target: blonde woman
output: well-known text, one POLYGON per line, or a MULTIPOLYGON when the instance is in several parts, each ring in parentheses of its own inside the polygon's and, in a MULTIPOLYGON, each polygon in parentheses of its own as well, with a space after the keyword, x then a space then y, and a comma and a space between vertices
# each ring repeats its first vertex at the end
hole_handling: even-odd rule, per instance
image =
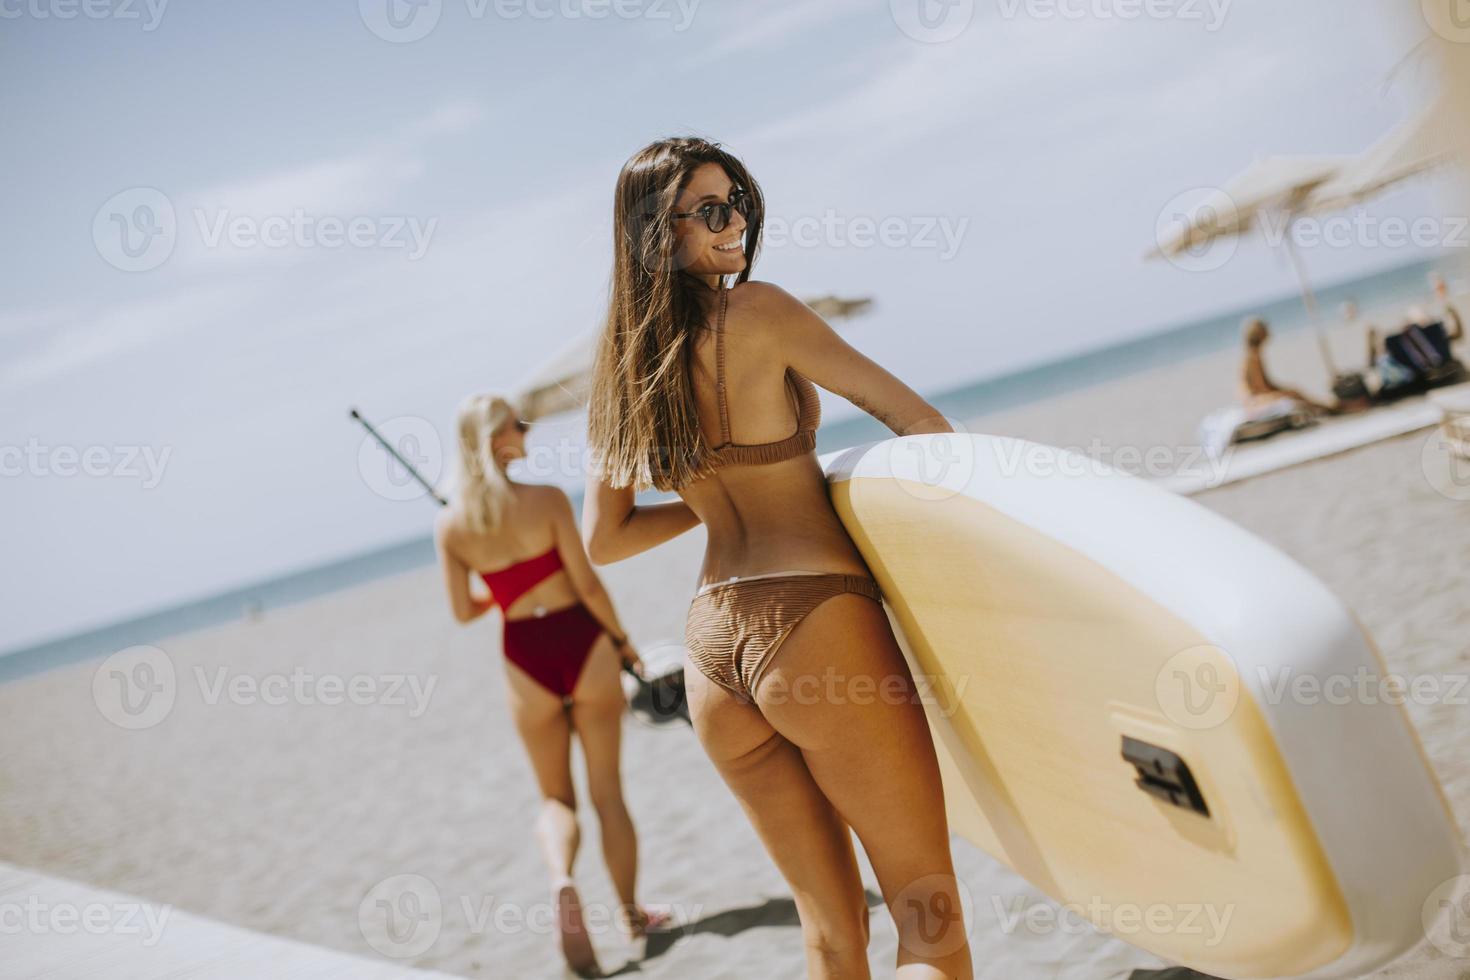
POLYGON ((761 190, 742 163, 714 143, 683 138, 658 141, 631 157, 619 175, 614 204, 614 258, 610 310, 594 368, 589 414, 589 446, 595 461, 585 500, 582 530, 594 562, 607 563, 647 550, 703 522, 708 537, 699 586, 686 620, 689 702, 697 736, 794 892, 811 977, 867 978, 868 911, 850 834, 855 831, 871 862, 899 934, 898 976, 909 980, 972 975, 935 754, 914 684, 886 618, 877 585, 832 508, 813 442, 821 411, 814 383, 848 399, 901 434, 954 431, 936 410, 894 376, 844 342, 807 307, 774 285, 749 280, 761 233, 761 190), (681 500, 635 507, 635 489, 676 490, 681 500), (853 684, 852 697, 793 697, 802 689, 833 690, 830 679, 853 684), (860 687, 885 696, 858 697, 860 687))
POLYGON ((525 456, 525 426, 506 399, 478 394, 464 401, 457 418, 460 482, 454 499, 436 521, 435 536, 453 614, 460 623, 469 623, 498 605, 503 617, 502 635, 511 714, 529 757, 542 797, 535 832, 551 876, 563 954, 576 973, 594 976, 598 970, 571 873, 580 841, 571 769, 571 738, 575 732, 584 754, 589 792, 600 824, 603 855, 620 900, 619 920, 630 938, 663 921, 663 914, 647 912, 635 902, 637 844, 634 827, 623 798, 619 765, 621 721, 625 703, 618 675, 622 663, 641 671, 641 664, 582 545, 570 499, 557 487, 516 483, 504 470, 510 461, 525 456), (470 576, 481 577, 490 591, 489 599, 475 598, 470 589, 470 576))

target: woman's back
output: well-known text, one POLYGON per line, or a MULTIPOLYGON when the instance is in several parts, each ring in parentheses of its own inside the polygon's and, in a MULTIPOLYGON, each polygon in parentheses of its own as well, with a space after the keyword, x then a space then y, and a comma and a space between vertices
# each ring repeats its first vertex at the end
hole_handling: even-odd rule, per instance
MULTIPOLYGON (((456 556, 476 573, 504 572, 513 566, 539 558, 557 546, 549 503, 549 495, 561 493, 554 487, 510 483, 512 498, 495 531, 481 532, 471 528, 460 511, 453 509, 446 514, 446 542, 456 556)), ((507 618, 514 619, 538 607, 558 608, 576 600, 577 596, 564 572, 558 570, 551 573, 516 598, 509 608, 501 607, 507 618)))
POLYGON ((814 429, 820 414, 815 386, 787 369, 779 343, 781 323, 772 319, 760 302, 761 283, 747 283, 726 291, 728 302, 721 345, 718 300, 709 316, 709 326, 691 350, 691 380, 703 437, 711 448, 730 442, 734 449, 713 473, 682 488, 680 494, 708 530, 705 579, 799 567, 865 573, 866 567, 830 505, 825 477, 813 451, 793 451, 805 426, 814 429), (723 359, 726 426, 722 425, 719 387, 723 359), (771 462, 752 461, 762 456, 780 458, 771 462), (760 446, 765 453, 743 451, 760 446))

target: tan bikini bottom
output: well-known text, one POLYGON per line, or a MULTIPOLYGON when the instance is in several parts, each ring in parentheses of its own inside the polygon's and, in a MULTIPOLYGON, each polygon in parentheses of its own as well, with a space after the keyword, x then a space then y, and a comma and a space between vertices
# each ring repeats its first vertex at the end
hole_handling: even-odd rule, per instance
POLYGON ((881 591, 870 576, 837 572, 792 571, 737 578, 704 586, 695 594, 686 619, 685 641, 691 661, 703 674, 748 703, 754 701, 757 684, 784 639, 805 616, 827 599, 849 592, 867 596, 881 603, 881 591))

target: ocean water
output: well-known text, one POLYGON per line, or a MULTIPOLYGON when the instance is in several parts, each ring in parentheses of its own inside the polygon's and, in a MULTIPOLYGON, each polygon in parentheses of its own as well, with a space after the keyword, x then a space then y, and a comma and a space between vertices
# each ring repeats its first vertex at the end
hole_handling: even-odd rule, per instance
MULTIPOLYGON (((97 629, 34 646, 0 653, 0 682, 61 665, 100 658, 130 646, 155 642, 173 635, 251 616, 269 614, 269 610, 433 563, 436 557, 432 539, 424 536, 280 577, 233 589, 210 598, 162 610, 97 629)), ((1088 351, 1002 376, 985 378, 945 391, 924 394, 948 418, 967 419, 1028 404, 1156 368, 1234 348, 1239 342, 1240 320, 1249 313, 1264 316, 1278 334, 1307 328, 1309 324, 1299 296, 1288 295, 1272 302, 1232 311, 1121 343, 1088 351)), ((1340 304, 1352 298, 1364 310, 1425 302, 1429 270, 1442 266, 1454 290, 1452 270, 1444 263, 1429 259, 1317 290, 1323 316, 1335 316, 1340 304)), ((865 414, 824 424, 817 435, 818 454, 889 437, 888 428, 865 414)))

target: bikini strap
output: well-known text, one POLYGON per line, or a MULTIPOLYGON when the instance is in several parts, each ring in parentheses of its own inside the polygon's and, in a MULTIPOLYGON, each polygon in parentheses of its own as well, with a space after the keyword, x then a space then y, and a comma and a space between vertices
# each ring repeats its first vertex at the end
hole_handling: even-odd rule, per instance
POLYGON ((721 448, 730 444, 731 440, 726 391, 724 363, 724 329, 726 317, 728 291, 721 280, 720 290, 720 302, 716 334, 716 388, 721 430, 721 448))

